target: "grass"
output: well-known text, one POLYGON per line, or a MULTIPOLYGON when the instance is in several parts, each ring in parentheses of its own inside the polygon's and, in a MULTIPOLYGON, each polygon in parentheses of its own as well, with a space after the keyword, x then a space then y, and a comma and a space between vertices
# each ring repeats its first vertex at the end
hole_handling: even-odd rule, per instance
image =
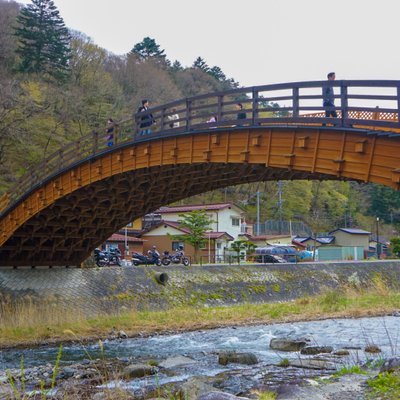
POLYGON ((334 376, 338 376, 338 377, 351 374, 357 374, 364 375, 367 373, 358 365, 354 365, 350 367, 343 367, 334 374, 334 376))
POLYGON ((277 394, 273 392, 265 391, 254 391, 253 394, 256 395, 258 400, 274 400, 277 398, 277 394))
POLYGON ((367 381, 367 383, 371 391, 369 398, 377 400, 377 399, 384 400, 396 400, 400 399, 400 372, 394 373, 390 373, 386 372, 384 373, 380 373, 378 376, 367 381))
POLYGON ((22 344, 34 344, 44 340, 48 341, 61 342, 75 339, 70 332, 74 332, 81 339, 90 339, 106 337, 113 328, 126 331, 130 337, 136 334, 148 334, 170 330, 192 330, 231 325, 309 320, 313 319, 380 315, 400 309, 400 293, 384 291, 380 289, 367 292, 346 291, 330 291, 320 296, 300 298, 294 301, 279 303, 251 304, 249 303, 226 307, 182 306, 160 311, 138 311, 133 307, 122 312, 99 315, 94 317, 86 317, 78 312, 76 307, 66 308, 51 300, 37 304, 26 302, 11 306, 6 303, 0 304, 0 347, 22 344))

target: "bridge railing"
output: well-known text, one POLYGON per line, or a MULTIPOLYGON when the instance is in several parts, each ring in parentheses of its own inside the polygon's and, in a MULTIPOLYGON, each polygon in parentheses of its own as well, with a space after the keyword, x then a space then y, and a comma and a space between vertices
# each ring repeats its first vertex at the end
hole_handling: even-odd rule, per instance
POLYGON ((138 113, 115 124, 112 141, 106 131, 94 131, 74 142, 68 144, 45 159, 26 173, 14 188, 0 198, 0 213, 4 213, 18 202, 31 190, 44 184, 47 179, 84 160, 133 142, 141 142, 162 137, 179 135, 188 132, 222 128, 241 129, 245 127, 298 125, 317 126, 328 125, 340 128, 361 126, 370 129, 400 130, 399 116, 400 104, 400 81, 378 80, 366 80, 344 81, 333 81, 298 82, 256 86, 200 95, 175 101, 152 108, 145 112, 138 113), (334 90, 336 118, 326 117, 323 102, 322 89, 330 85, 334 90), (140 127, 149 118, 150 113, 155 123, 148 127, 140 127), (237 119, 240 111, 245 114, 243 119, 237 119), (237 109, 237 103, 242 103, 243 111, 237 109))

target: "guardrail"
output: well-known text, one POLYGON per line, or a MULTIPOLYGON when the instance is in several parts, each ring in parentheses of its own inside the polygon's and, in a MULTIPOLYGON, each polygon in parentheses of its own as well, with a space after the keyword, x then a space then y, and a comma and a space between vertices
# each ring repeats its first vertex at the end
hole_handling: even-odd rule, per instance
POLYGON ((134 115, 115 124, 113 134, 113 139, 109 141, 109 133, 94 131, 74 142, 70 143, 57 151, 29 170, 20 180, 16 186, 0 198, 0 215, 17 203, 22 196, 31 190, 42 185, 45 180, 63 171, 84 160, 127 144, 156 139, 160 137, 173 136, 195 131, 223 128, 237 129, 267 125, 274 126, 296 125, 319 126, 327 124, 340 128, 346 128, 354 126, 367 126, 373 129, 400 130, 399 116, 400 104, 400 81, 376 80, 357 80, 347 81, 341 80, 285 83, 250 87, 200 95, 171 102, 134 115), (322 87, 330 86, 334 87, 337 118, 325 118, 325 110, 322 104, 322 87), (151 114, 156 123, 148 128, 152 131, 145 134, 140 126, 144 119, 148 118, 151 114), (244 118, 239 120, 236 106, 240 102, 243 106, 244 118), (208 122, 212 117, 216 118, 214 122, 208 122))

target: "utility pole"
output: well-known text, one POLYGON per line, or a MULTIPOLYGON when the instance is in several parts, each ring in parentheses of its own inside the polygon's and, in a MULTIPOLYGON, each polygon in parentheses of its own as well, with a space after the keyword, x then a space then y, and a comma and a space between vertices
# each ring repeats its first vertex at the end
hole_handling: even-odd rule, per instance
POLYGON ((377 258, 380 259, 380 252, 379 235, 379 217, 376 217, 376 248, 377 258))
POLYGON ((283 183, 282 181, 278 181, 278 207, 279 225, 279 234, 282 234, 282 207, 283 203, 282 198, 282 191, 283 183))
POLYGON ((257 228, 256 233, 258 237, 260 234, 260 192, 258 191, 256 192, 257 198, 257 228))

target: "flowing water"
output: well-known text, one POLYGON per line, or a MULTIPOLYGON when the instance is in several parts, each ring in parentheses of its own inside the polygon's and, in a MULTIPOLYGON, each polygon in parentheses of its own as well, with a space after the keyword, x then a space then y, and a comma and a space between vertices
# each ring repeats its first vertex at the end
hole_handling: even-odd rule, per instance
MULTIPOLYGON (((97 342, 90 345, 68 344, 63 347, 60 365, 69 365, 89 359, 101 358, 139 361, 152 359, 161 361, 170 357, 185 356, 192 358, 195 362, 175 369, 173 377, 161 373, 154 377, 129 382, 128 386, 132 389, 148 384, 156 384, 150 380, 157 380, 157 384, 174 381, 182 381, 192 376, 214 376, 220 373, 235 370, 237 375, 243 374, 242 379, 247 375, 253 380, 262 373, 265 377, 266 371, 270 371, 272 379, 277 364, 284 358, 299 359, 299 353, 278 352, 269 348, 270 340, 275 337, 310 338, 310 345, 331 346, 335 349, 351 348, 351 354, 338 362, 338 368, 342 365, 353 365, 357 362, 364 362, 372 357, 384 357, 400 353, 400 317, 396 316, 380 317, 353 319, 333 319, 317 321, 250 326, 230 327, 182 333, 159 335, 148 337, 105 341, 102 346, 97 342), (223 366, 218 364, 217 355, 221 351, 250 352, 257 356, 259 363, 253 366, 233 364, 223 366), (378 355, 370 355, 363 351, 366 345, 376 344, 383 351, 378 355)), ((39 366, 48 363, 54 364, 57 357, 58 347, 43 346, 24 350, 8 349, 0 352, 0 370, 19 367, 21 356, 23 356, 25 367, 39 366)), ((290 375, 290 369, 285 373, 290 375)))

